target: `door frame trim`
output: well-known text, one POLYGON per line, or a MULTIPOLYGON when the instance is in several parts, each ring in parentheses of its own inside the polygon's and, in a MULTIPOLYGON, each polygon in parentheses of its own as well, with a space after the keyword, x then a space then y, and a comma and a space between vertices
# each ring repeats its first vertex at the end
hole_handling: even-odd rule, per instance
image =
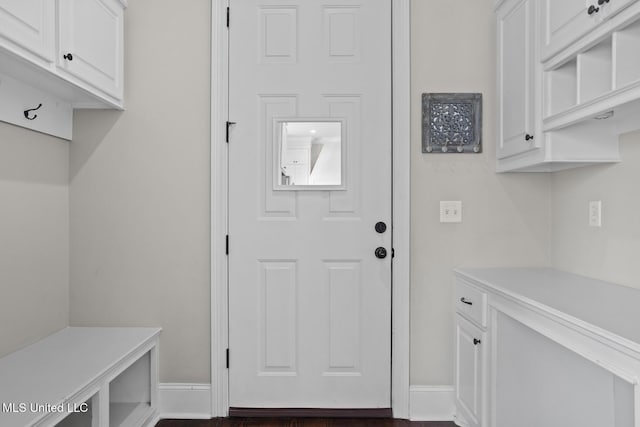
MULTIPOLYGON (((392 107, 393 185, 392 208, 393 213, 392 236, 395 254, 392 266, 392 352, 391 404, 394 418, 409 418, 410 303, 410 111, 410 0, 392 0, 392 107)), ((229 415, 228 383, 229 379, 226 364, 226 351, 228 343, 228 271, 225 238, 228 228, 228 145, 226 141, 226 122, 228 118, 228 34, 226 25, 228 0, 213 0, 211 11, 211 246, 211 387, 212 393, 211 412, 213 417, 225 417, 229 415)))

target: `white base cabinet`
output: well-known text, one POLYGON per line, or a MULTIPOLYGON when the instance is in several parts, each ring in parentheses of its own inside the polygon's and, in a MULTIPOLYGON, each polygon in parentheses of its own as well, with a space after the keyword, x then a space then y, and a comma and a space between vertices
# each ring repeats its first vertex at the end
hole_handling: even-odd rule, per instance
POLYGON ((482 329, 468 321, 459 314, 456 314, 455 330, 455 362, 456 366, 455 385, 455 400, 458 411, 456 418, 458 425, 469 427, 478 427, 483 425, 482 418, 484 414, 483 402, 484 370, 483 344, 486 345, 486 334, 482 329))
MULTIPOLYGON (((456 289, 468 289, 486 297, 486 304, 478 303, 482 315, 486 315, 486 327, 459 312, 460 300, 456 294, 456 393, 456 423, 461 426, 488 427, 603 427, 639 427, 640 423, 640 325, 640 290, 617 285, 550 269, 456 269, 455 274, 456 289)), ((475 305, 477 300, 464 298, 475 305)))
POLYGON ((158 343, 160 328, 89 328, 69 327, 0 359, 0 401, 3 405, 0 412, 0 425, 15 427, 47 426, 68 427, 147 427, 157 421, 158 343))

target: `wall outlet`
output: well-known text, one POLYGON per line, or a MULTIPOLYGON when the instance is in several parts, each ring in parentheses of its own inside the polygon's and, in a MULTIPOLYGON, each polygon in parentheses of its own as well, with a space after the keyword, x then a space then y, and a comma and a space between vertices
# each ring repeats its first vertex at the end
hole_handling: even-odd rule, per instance
POLYGON ((602 219, 601 215, 602 207, 602 201, 589 201, 589 226, 594 227, 602 227, 602 219))
POLYGON ((440 223, 458 223, 462 222, 462 201, 440 201, 440 223))

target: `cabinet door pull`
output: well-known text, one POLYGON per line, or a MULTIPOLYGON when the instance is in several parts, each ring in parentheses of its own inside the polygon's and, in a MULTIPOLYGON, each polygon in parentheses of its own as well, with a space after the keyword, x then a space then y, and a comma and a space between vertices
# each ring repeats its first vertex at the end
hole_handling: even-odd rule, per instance
POLYGON ((65 55, 64 53, 63 58, 69 61, 72 61, 73 59, 73 55, 70 53, 66 54, 65 55))
POLYGON ((476 345, 481 344, 481 340, 474 338, 473 341, 474 345, 476 345))
POLYGON ((529 141, 534 139, 534 136, 529 134, 526 134, 525 137, 525 141, 529 141))
POLYGON ((588 9, 588 15, 591 15, 595 13, 599 12, 599 8, 593 5, 590 5, 588 9))
POLYGON ((610 0, 598 0, 598 5, 602 5, 606 3, 609 3, 610 0))
POLYGON ((472 305, 474 304, 470 301, 468 301, 463 297, 459 300, 463 303, 468 305, 472 305))

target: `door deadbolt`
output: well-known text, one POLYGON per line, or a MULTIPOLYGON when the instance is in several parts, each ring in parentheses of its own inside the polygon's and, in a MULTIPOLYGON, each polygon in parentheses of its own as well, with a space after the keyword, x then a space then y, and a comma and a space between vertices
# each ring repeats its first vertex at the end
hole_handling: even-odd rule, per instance
POLYGON ((387 250, 383 247, 377 247, 375 251, 375 256, 380 259, 383 259, 387 257, 387 250))
POLYGON ((387 229, 387 227, 385 223, 383 222, 377 222, 375 225, 375 230, 376 232, 381 234, 385 232, 387 229))

